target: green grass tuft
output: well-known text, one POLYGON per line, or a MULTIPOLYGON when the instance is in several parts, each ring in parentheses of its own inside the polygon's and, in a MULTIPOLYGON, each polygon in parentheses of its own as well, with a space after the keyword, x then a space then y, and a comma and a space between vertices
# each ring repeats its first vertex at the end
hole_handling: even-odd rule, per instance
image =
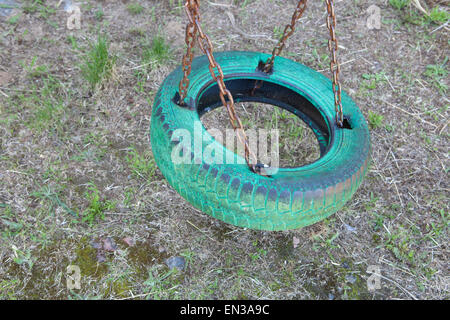
POLYGON ((370 109, 369 111, 369 115, 368 119, 369 125, 371 129, 375 129, 381 126, 384 120, 384 116, 371 111, 370 109))
POLYGON ((407 6, 410 2, 410 0, 389 0, 389 4, 396 9, 400 10, 407 6))
POLYGON ((441 92, 446 93, 448 86, 446 85, 444 80, 447 78, 448 72, 446 66, 447 60, 448 62, 448 58, 447 56, 442 64, 431 65, 427 65, 426 67, 426 71, 424 73, 425 76, 431 79, 434 86, 441 92))
POLYGON ((83 77, 87 80, 91 87, 93 89, 104 80, 109 78, 112 74, 113 69, 116 60, 116 56, 109 54, 109 44, 107 38, 104 36, 98 36, 97 43, 91 43, 89 52, 87 53, 81 66, 81 70, 83 77))
POLYGON ((126 157, 126 161, 131 169, 132 169, 135 176, 147 179, 151 179, 154 174, 156 170, 156 164, 153 158, 150 154, 146 153, 142 155, 136 151, 133 147, 128 153, 126 157))
POLYGON ((99 21, 103 20, 104 14, 102 7, 99 6, 97 10, 94 12, 95 18, 99 21))
POLYGON ((143 12, 145 8, 141 5, 138 3, 131 3, 127 5, 127 9, 129 13, 133 15, 137 15, 143 12))
POLYGON ((440 24, 445 23, 450 19, 450 15, 447 11, 443 10, 441 10, 437 7, 434 7, 430 12, 428 17, 426 18, 430 21, 436 24, 440 24))

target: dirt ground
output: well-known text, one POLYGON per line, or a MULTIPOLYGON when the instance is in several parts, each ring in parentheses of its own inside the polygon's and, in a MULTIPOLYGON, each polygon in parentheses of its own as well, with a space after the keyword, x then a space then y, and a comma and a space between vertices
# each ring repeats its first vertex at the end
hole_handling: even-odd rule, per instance
MULTIPOLYGON (((448 8, 440 1, 421 1, 429 17, 407 1, 375 0, 336 1, 342 80, 343 87, 359 105, 371 128, 372 164, 363 185, 345 208, 324 221, 303 229, 281 232, 265 232, 238 228, 214 219, 195 209, 173 190, 154 163, 148 136, 153 99, 163 79, 180 63, 184 50, 184 26, 186 19, 180 1, 79 1, 81 29, 69 29, 66 22, 77 10, 69 11, 69 1, 0 1, 0 299, 449 299, 448 241, 449 205, 449 130, 448 65, 449 47, 448 8), (68 288, 66 280, 68 265, 77 265, 81 270, 80 288, 68 288), (98 34, 106 41, 106 55, 97 56, 101 70, 86 57, 99 43, 98 34), (366 10, 374 3, 380 10, 380 29, 368 29, 367 20, 374 18, 366 10), (184 265, 178 269, 168 269, 168 258, 184 265), (368 282, 379 279, 379 286, 369 291, 368 282), (370 270, 379 270, 380 276, 372 275, 370 270)), ((200 2, 203 25, 217 51, 232 50, 271 51, 297 3, 292 0, 214 0, 200 2)), ((329 77, 325 3, 321 1, 309 1, 308 9, 282 55, 315 69, 329 77)), ((284 144, 291 146, 281 155, 288 165, 299 155, 318 151, 307 129, 293 133, 288 120, 279 122, 284 144)), ((257 121, 262 127, 274 117, 269 112, 257 119, 244 113, 241 105, 238 109, 248 122, 257 121)))

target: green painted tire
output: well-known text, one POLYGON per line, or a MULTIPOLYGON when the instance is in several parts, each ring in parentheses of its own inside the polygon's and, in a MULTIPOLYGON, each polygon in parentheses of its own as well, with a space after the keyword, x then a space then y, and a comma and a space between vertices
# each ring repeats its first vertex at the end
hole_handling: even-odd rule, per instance
MULTIPOLYGON (((322 220, 343 207, 360 185, 368 169, 370 148, 370 138, 367 124, 360 110, 346 93, 342 91, 342 100, 345 118, 351 128, 338 128, 335 121, 334 98, 331 81, 319 73, 303 65, 281 57, 276 58, 273 72, 269 75, 260 72, 258 66, 270 55, 254 52, 221 52, 214 55, 222 68, 227 86, 236 101, 258 101, 272 104, 293 112, 308 124, 316 134, 322 155, 318 160, 305 166, 294 168, 281 168, 271 177, 260 176, 250 171, 242 158, 220 145, 225 155, 240 160, 239 164, 222 164, 200 159, 194 153, 193 143, 181 148, 182 152, 190 153, 191 164, 175 164, 171 159, 172 152, 180 146, 180 141, 172 137, 176 129, 184 129, 193 135, 195 122, 199 121, 202 114, 220 105, 217 86, 210 75, 206 55, 194 59, 190 76, 190 86, 186 100, 189 107, 181 107, 176 104, 179 83, 183 75, 180 67, 172 72, 165 80, 155 98, 151 120, 151 144, 156 163, 170 184, 191 204, 209 215, 236 226, 265 230, 283 230, 300 228, 322 220), (252 97, 249 93, 257 78, 265 83, 252 97)), ((218 144, 205 129, 202 125, 203 135, 214 144, 218 144)))

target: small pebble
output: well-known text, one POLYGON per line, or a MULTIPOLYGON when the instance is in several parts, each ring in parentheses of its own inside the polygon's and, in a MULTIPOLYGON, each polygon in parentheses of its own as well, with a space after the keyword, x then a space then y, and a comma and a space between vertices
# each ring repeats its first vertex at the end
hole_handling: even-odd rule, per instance
POLYGON ((101 263, 106 261, 106 258, 103 252, 99 250, 98 249, 97 255, 96 257, 98 262, 101 263))
POLYGON ((0 0, 0 16, 8 16, 12 13, 14 8, 18 8, 19 6, 16 1, 12 0, 0 0))
POLYGON ((171 257, 167 259, 166 258, 166 263, 170 270, 171 269, 175 268, 179 270, 181 270, 180 271, 184 269, 186 265, 185 259, 184 257, 176 256, 175 257, 171 257))

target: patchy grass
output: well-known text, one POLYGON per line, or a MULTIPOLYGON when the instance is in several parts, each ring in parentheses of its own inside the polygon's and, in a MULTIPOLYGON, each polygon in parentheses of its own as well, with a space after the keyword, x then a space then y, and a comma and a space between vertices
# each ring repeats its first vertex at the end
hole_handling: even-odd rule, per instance
MULTIPOLYGON (((254 130, 262 129, 266 130, 268 139, 267 144, 267 152, 273 156, 279 151, 279 165, 286 167, 292 167, 305 165, 314 161, 320 157, 319 145, 316 137, 313 131, 302 121, 292 113, 274 106, 266 104, 254 103, 237 103, 236 109, 245 128, 250 128, 254 130), (271 135, 271 130, 278 130, 278 139, 279 149, 274 148, 275 137, 271 135)), ((230 124, 227 111, 223 108, 219 108, 204 115, 201 120, 207 129, 219 129, 220 135, 216 135, 214 131, 209 132, 219 141, 225 141, 227 128, 231 133, 233 128, 230 124)), ((234 151, 244 157, 244 152, 236 142, 234 145, 234 151)), ((255 136, 259 131, 255 131, 251 138, 257 141, 264 139, 264 136, 255 136)), ((272 165, 278 165, 273 162, 272 165)))
POLYGON ((116 56, 112 55, 109 51, 109 44, 107 39, 105 36, 99 35, 96 42, 90 44, 90 49, 85 56, 83 62, 81 66, 81 71, 83 76, 87 81, 90 85, 93 89, 103 81, 111 77, 116 60, 116 56))
POLYGON ((143 12, 145 8, 141 5, 138 3, 131 3, 127 5, 127 9, 129 13, 133 15, 137 15, 143 12))
POLYGON ((99 21, 103 20, 104 16, 104 12, 102 8, 100 7, 98 7, 98 8, 95 12, 94 14, 96 19, 99 21))
POLYGON ((433 84, 438 90, 444 92, 442 93, 446 93, 448 86, 444 81, 447 77, 448 73, 447 67, 446 65, 448 61, 448 57, 445 57, 445 59, 442 64, 431 65, 427 65, 424 74, 426 77, 430 78, 433 84))

